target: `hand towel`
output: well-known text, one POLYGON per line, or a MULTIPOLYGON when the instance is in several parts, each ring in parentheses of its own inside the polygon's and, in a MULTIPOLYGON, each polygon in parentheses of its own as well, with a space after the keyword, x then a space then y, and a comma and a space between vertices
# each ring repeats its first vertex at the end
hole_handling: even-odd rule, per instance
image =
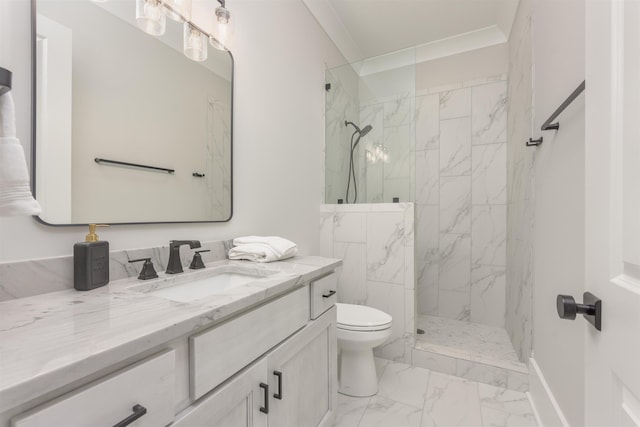
POLYGON ((32 196, 29 180, 29 175, 23 149, 19 141, 15 136, 15 111, 11 91, 0 96, 0 216, 37 215, 41 212, 40 205, 32 196))
POLYGON ((270 246, 275 253, 279 256, 283 256, 286 254, 292 256, 297 252, 297 246, 295 243, 281 237, 275 236, 245 236, 236 238, 233 241, 234 246, 237 246, 247 244, 260 244, 270 246))
POLYGON ((298 250, 296 244, 284 238, 273 236, 247 236, 237 238, 233 240, 234 247, 228 251, 228 255, 229 259, 237 259, 248 260, 258 262, 271 262, 286 259, 295 256, 298 250))
POLYGON ((8 92, 0 96, 0 137, 16 137, 15 115, 15 111, 14 102, 11 93, 12 92, 8 92))

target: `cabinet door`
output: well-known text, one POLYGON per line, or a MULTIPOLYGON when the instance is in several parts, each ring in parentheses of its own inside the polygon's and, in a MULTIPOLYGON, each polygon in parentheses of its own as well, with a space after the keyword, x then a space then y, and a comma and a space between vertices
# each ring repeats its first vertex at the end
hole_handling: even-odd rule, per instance
POLYGON ((175 351, 171 350, 134 364, 124 369, 33 409, 12 419, 11 427, 67 426, 74 427, 111 426, 131 416, 137 416, 136 427, 151 427, 166 426, 174 419, 174 397, 175 351))
POLYGON ((267 362, 264 358, 239 373, 225 384, 208 395, 204 396, 198 403, 186 409, 179 415, 177 420, 171 427, 267 427, 268 415, 260 410, 260 408, 266 409, 267 390, 259 386, 266 383, 267 370, 267 362))
POLYGON ((335 306, 274 350, 268 357, 269 379, 271 399, 271 405, 268 425, 276 427, 303 427, 332 426, 337 396, 337 363, 335 330, 336 326, 336 311, 335 306))

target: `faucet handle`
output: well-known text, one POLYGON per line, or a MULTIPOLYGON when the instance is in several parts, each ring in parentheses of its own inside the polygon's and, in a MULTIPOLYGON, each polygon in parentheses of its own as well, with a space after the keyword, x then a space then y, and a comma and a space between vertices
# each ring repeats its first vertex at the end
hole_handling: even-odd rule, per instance
POLYGON ((199 251, 195 251, 192 261, 189 268, 192 269, 200 269, 205 268, 202 258, 200 254, 200 253, 205 252, 210 252, 210 250, 201 250, 199 251))
POLYGON ((142 280, 146 280, 151 279, 159 277, 158 276, 155 270, 153 263, 150 258, 140 258, 142 259, 130 260, 129 259, 129 263, 139 262, 141 261, 145 261, 138 277, 138 279, 142 280))

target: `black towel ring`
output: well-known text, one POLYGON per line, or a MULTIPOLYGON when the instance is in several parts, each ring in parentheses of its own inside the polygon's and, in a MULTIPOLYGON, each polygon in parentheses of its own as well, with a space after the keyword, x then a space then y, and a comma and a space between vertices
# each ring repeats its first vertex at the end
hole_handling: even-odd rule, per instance
POLYGON ((11 90, 12 86, 12 72, 7 69, 0 67, 0 95, 1 95, 11 90))

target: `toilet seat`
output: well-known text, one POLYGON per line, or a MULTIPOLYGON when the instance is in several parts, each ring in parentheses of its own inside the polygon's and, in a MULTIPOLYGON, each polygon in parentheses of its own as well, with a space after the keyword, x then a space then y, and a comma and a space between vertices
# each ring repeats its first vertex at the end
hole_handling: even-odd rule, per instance
POLYGON ((378 331, 387 329, 391 327, 392 317, 388 314, 374 308, 366 306, 351 304, 336 303, 337 311, 337 327, 340 329, 354 331, 378 331))

